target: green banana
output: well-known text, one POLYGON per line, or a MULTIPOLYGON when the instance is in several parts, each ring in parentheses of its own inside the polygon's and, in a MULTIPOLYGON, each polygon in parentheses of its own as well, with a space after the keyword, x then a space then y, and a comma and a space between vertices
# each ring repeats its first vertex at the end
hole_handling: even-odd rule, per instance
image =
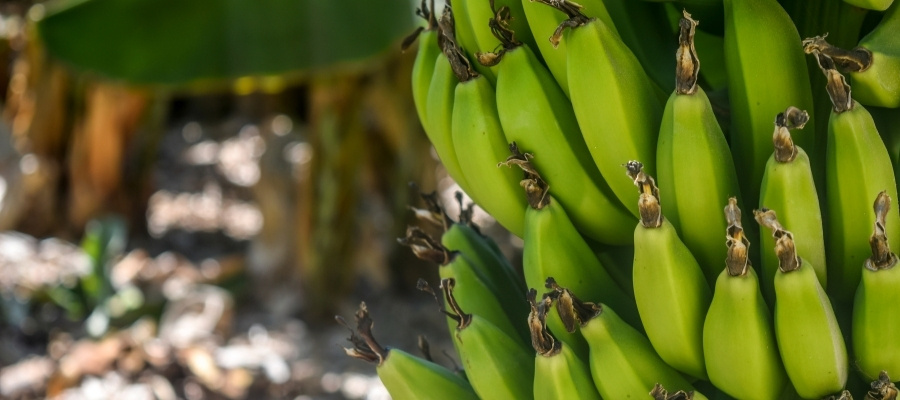
POLYGON ((700 267, 688 248, 679 238, 673 226, 663 217, 660 207, 659 191, 652 177, 644 173, 641 162, 631 161, 626 165, 628 175, 641 192, 639 202, 642 217, 635 230, 634 289, 638 310, 650 341, 663 360, 676 369, 693 377, 706 379, 707 375, 703 353, 703 324, 711 299, 710 289, 700 267))
POLYGON ((615 197, 595 166, 581 136, 571 105, 545 68, 541 65, 528 48, 513 41, 513 33, 504 23, 501 17, 493 25, 494 33, 504 42, 504 48, 497 53, 481 54, 479 62, 498 63, 498 77, 496 89, 498 110, 502 127, 508 142, 516 142, 523 148, 537 151, 533 162, 547 181, 555 187, 554 194, 581 233, 603 243, 616 245, 630 244, 633 239, 628 232, 633 218, 624 206, 615 197))
MULTIPOLYGON (((624 321, 609 307, 601 303, 582 302, 570 291, 557 285, 554 280, 548 279, 548 287, 554 290, 557 303, 558 314, 572 332, 577 326, 590 345, 590 368, 594 383, 604 399, 636 399, 645 398, 656 383, 672 388, 689 391, 694 389, 684 377, 661 359, 646 337, 624 321)), ((695 391, 695 399, 706 400, 705 396, 695 391)))
POLYGON ((651 160, 645 167, 651 173, 655 172, 655 158, 660 119, 663 111, 663 103, 658 88, 647 75, 637 58, 619 37, 612 26, 598 19, 587 18, 570 0, 537 0, 567 13, 569 18, 561 23, 551 38, 551 42, 559 43, 566 26, 571 28, 565 39, 567 46, 567 71, 570 91, 569 95, 583 137, 598 169, 618 199, 634 216, 638 216, 638 211, 633 199, 633 186, 620 178, 622 164, 632 159, 651 160))
MULTIPOLYGON (((528 23, 538 50, 554 78, 567 97, 570 93, 567 63, 567 45, 547 34, 556 30, 561 23, 567 19, 565 11, 560 11, 553 7, 545 7, 534 4, 535 0, 521 0, 528 23)), ((563 6, 572 9, 583 9, 591 15, 607 24, 618 38, 618 33, 603 0, 587 0, 577 4, 566 1, 563 6)), ((521 39, 521 33, 516 36, 521 39)), ((540 3, 548 4, 539 0, 540 3)))
POLYGON ((879 11, 883 11, 887 9, 894 3, 897 3, 893 0, 843 0, 847 3, 861 8, 879 11))
POLYGON ((451 319, 456 321, 456 327, 453 337, 470 383, 477 394, 483 398, 522 399, 533 399, 532 384, 534 377, 534 359, 529 348, 523 343, 478 314, 467 314, 461 309, 454 296, 456 281, 452 278, 445 278, 440 282, 445 301, 450 310, 446 315, 451 319))
MULTIPOLYGON (((641 330, 640 319, 632 297, 619 287, 596 257, 587 242, 581 237, 566 212, 555 198, 547 193, 547 186, 530 162, 528 154, 521 154, 514 142, 510 147, 513 153, 503 164, 518 166, 526 172, 526 178, 521 183, 531 206, 526 210, 523 261, 523 270, 527 287, 542 287, 547 276, 554 275, 565 282, 576 285, 587 293, 600 296, 622 306, 630 323, 641 330)), ((589 349, 580 334, 567 332, 558 315, 550 313, 547 322, 560 341, 573 348, 574 353, 586 360, 589 349)))
MULTIPOLYGON (((851 98, 850 89, 842 75, 835 69, 835 63, 825 54, 814 52, 823 72, 828 79, 828 90, 833 106, 829 122, 826 162, 828 227, 827 232, 828 290, 839 302, 850 302, 859 284, 862 264, 870 253, 869 245, 858 238, 867 236, 876 217, 867 211, 872 197, 884 189, 891 198, 897 198, 897 189, 890 158, 874 124, 872 117, 865 108, 851 98)), ((892 248, 900 248, 900 214, 888 214, 887 236, 892 248)))
MULTIPOLYGON (((746 206, 755 207, 753 203, 759 199, 759 189, 771 147, 771 117, 792 105, 805 110, 813 110, 813 102, 808 73, 800 44, 800 36, 790 18, 776 0, 724 0, 725 16, 725 55, 731 116, 730 142, 739 179, 746 206)), ((809 152, 815 166, 819 165, 824 149, 816 148, 813 135, 815 131, 812 118, 808 130, 794 138, 795 142, 809 152)), ((821 172, 818 168, 813 171, 817 181, 821 183, 821 172)))
MULTIPOLYGON (((807 259, 814 268, 818 279, 823 288, 827 288, 826 254, 822 215, 818 196, 810 165, 809 157, 801 147, 794 145, 789 129, 802 129, 809 119, 808 113, 792 106, 775 118, 775 128, 773 139, 775 150, 768 160, 762 182, 759 205, 771 209, 780 210, 783 223, 797 234, 796 245, 799 253, 807 255, 807 259)), ((778 269, 778 262, 774 252, 774 239, 769 235, 762 234, 760 238, 761 248, 761 286, 768 304, 774 305, 774 278, 778 269)))
POLYGON ((527 204, 520 191, 518 185, 521 175, 509 169, 495 167, 498 161, 503 159, 508 153, 506 140, 499 119, 494 89, 482 74, 474 77, 468 77, 456 86, 452 114, 452 144, 460 163, 461 172, 467 185, 467 194, 478 204, 508 230, 520 238, 523 234, 524 214, 527 204))
MULTIPOLYGON (((521 322, 526 314, 522 314, 517 317, 514 310, 511 312, 506 309, 498 296, 509 297, 507 293, 501 293, 485 278, 480 269, 466 254, 457 251, 451 252, 419 228, 410 226, 407 230, 406 236, 397 240, 401 244, 410 247, 415 255, 421 259, 439 264, 439 276, 443 279, 452 278, 459 283, 460 288, 455 295, 465 307, 499 328, 512 337, 518 338, 522 343, 527 343, 530 337, 526 327, 521 322)), ((451 328, 456 325, 451 323, 451 328)))
POLYGON ((446 8, 438 23, 441 37, 437 40, 443 52, 437 56, 433 75, 428 92, 425 126, 426 133, 437 154, 450 176, 467 192, 467 187, 452 140, 452 113, 454 101, 455 89, 460 77, 473 76, 477 74, 471 67, 456 44, 453 32, 453 14, 446 8))
POLYGON ((818 280, 814 270, 808 261, 798 256, 792 234, 781 226, 773 210, 754 210, 754 217, 759 224, 771 230, 776 240, 775 252, 779 262, 779 272, 775 277, 775 330, 778 346, 788 377, 799 395, 804 398, 821 398, 842 391, 848 379, 848 359, 845 343, 830 302, 818 280))
POLYGON ((437 364, 412 355, 399 349, 383 347, 377 343, 372 333, 373 322, 368 313, 365 303, 361 303, 360 307, 356 314, 357 327, 355 331, 339 316, 335 316, 339 322, 350 329, 351 335, 349 340, 354 346, 345 350, 346 354, 352 357, 375 363, 377 374, 392 398, 399 400, 427 399, 432 400, 457 400, 468 399, 477 400, 478 398, 471 385, 452 371, 437 364))
POLYGON ((758 280, 748 258, 749 241, 741 225, 741 211, 738 207, 736 199, 731 197, 724 211, 728 223, 726 267, 717 279, 713 297, 703 327, 703 352, 710 381, 730 396, 742 399, 774 399, 780 396, 788 380, 778 352, 772 322, 767 305, 761 294, 758 280))
POLYGON ((426 4, 426 0, 422 0, 420 7, 416 10, 417 14, 427 21, 426 27, 421 27, 403 41, 403 50, 407 49, 417 37, 419 41, 419 46, 413 66, 412 73, 412 82, 413 98, 419 119, 423 124, 427 120, 426 106, 431 80, 433 76, 437 58, 441 51, 437 43, 439 34, 436 19, 434 13, 434 0, 431 0, 431 9, 426 4))
MULTIPOLYGON (((622 40, 638 59, 648 75, 661 90, 662 95, 674 90, 674 83, 671 78, 671 71, 674 66, 674 61, 671 56, 677 48, 675 37, 667 21, 666 9, 664 5, 632 0, 604 0, 605 5, 622 40)), ((589 16, 593 16, 590 9, 586 9, 585 14, 589 16)))
MULTIPOLYGON (((580 235, 565 210, 548 190, 548 186, 530 161, 530 154, 521 154, 515 143, 509 147, 513 154, 503 164, 519 166, 527 174, 521 183, 527 195, 529 206, 525 214, 525 226, 523 260, 523 267, 527 288, 541 287, 548 276, 553 276, 559 282, 592 298, 597 298, 619 310, 625 319, 636 328, 641 329, 641 320, 632 297, 617 285, 604 266, 597 258, 590 246, 580 235)), ((558 326, 550 325, 555 332, 561 331, 558 326)))
POLYGON ((853 309, 852 338, 854 361, 867 380, 876 379, 881 371, 893 376, 900 376, 900 318, 895 309, 900 302, 900 269, 897 265, 900 259, 892 252, 885 236, 886 218, 890 209, 891 198, 884 192, 880 192, 874 204, 875 221, 874 230, 869 240, 872 254, 864 263, 859 287, 856 292, 853 309))
POLYGON ((467 207, 462 206, 462 193, 456 192, 457 200, 462 211, 458 222, 450 225, 441 236, 441 244, 451 251, 458 251, 467 254, 488 284, 493 286, 494 290, 512 320, 517 321, 527 315, 527 304, 520 298, 526 291, 523 278, 512 266, 502 253, 496 243, 490 238, 480 233, 479 229, 472 220, 473 209, 471 204, 467 207))
POLYGON ((528 321, 532 337, 532 345, 536 352, 533 390, 535 399, 571 399, 600 400, 601 398, 593 383, 589 366, 575 354, 572 348, 557 340, 547 328, 546 323, 546 316, 552 305, 552 299, 549 295, 543 297, 539 305, 536 301, 536 289, 531 289, 528 294, 528 300, 531 306, 531 311, 528 317, 528 321))
MULTIPOLYGON (((491 34, 487 24, 493 15, 487 0, 457 0, 452 2, 452 7, 455 21, 458 43, 468 59, 473 59, 475 53, 483 49, 488 50, 495 48, 499 43, 491 34)), ((473 67, 482 75, 493 84, 496 80, 496 72, 494 68, 476 63, 473 67)))
POLYGON ((900 1, 889 8, 880 23, 874 30, 861 39, 858 46, 850 50, 846 50, 833 46, 826 41, 824 36, 817 36, 803 40, 804 49, 808 54, 817 51, 832 58, 841 72, 848 73, 853 84, 855 100, 865 105, 892 108, 900 107, 900 76, 897 72, 900 68, 900 36, 896 35, 900 27, 900 1))
POLYGON ((892 382, 889 376, 885 371, 881 371, 877 379, 870 383, 871 390, 868 391, 865 400, 896 400, 898 397, 898 389, 892 382))
POLYGON ((714 283, 721 270, 721 263, 725 258, 727 249, 720 244, 721 228, 727 225, 724 215, 712 210, 717 210, 732 196, 741 196, 734 164, 724 135, 716 120, 711 104, 704 91, 697 84, 700 66, 693 40, 697 24, 686 11, 680 24, 679 46, 676 67, 676 88, 666 104, 659 132, 656 158, 659 172, 657 176, 659 186, 668 191, 666 219, 674 226, 683 242, 695 257, 706 277, 707 282, 714 283))
POLYGON ((867 111, 869 111, 872 116, 878 131, 887 149, 894 168, 895 179, 900 175, 900 145, 900 110, 880 107, 867 107, 867 111))

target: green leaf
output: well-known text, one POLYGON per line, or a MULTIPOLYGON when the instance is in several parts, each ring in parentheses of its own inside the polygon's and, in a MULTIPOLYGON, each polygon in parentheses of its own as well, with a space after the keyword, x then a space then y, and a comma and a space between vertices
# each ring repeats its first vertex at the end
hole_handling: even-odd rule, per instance
POLYGON ((392 0, 377 1, 365 0, 70 0, 48 5, 37 23, 38 31, 50 54, 77 68, 113 78, 139 83, 184 83, 201 79, 233 78, 251 75, 268 75, 326 67, 342 62, 360 61, 384 51, 413 29, 413 8, 410 1, 392 0))

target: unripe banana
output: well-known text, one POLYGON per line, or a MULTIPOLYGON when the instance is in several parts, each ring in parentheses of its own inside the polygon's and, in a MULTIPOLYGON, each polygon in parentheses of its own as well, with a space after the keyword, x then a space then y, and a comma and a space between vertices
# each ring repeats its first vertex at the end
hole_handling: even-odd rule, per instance
MULTIPOLYGON (((671 78, 671 71, 674 65, 671 55, 676 49, 676 41, 667 19, 665 6, 660 4, 653 4, 644 1, 622 0, 603 0, 605 5, 622 40, 634 54, 640 62, 647 74, 661 90, 662 96, 674 89, 674 83, 671 78)), ((585 14, 589 16, 596 16, 586 7, 585 14)))
POLYGON ((453 34, 454 19, 450 9, 446 8, 439 21, 440 35, 438 42, 443 52, 438 55, 427 97, 425 128, 428 137, 449 175, 467 192, 467 187, 452 140, 452 119, 455 90, 457 84, 462 77, 473 76, 477 74, 468 63, 456 44, 453 34))
MULTIPOLYGON (((755 207, 766 162, 771 153, 771 117, 792 105, 805 110, 814 110, 806 62, 802 56, 799 33, 788 15, 776 0, 724 0, 725 12, 725 55, 731 116, 730 143, 746 206, 755 207)), ((795 142, 809 152, 814 167, 818 165, 825 150, 816 148, 813 135, 815 131, 811 118, 808 129, 794 138, 795 142)), ((819 182, 821 174, 818 168, 813 172, 819 182)))
POLYGON ((528 48, 511 41, 514 34, 499 18, 493 27, 495 32, 504 42, 504 49, 495 54, 482 54, 479 61, 486 62, 499 62, 496 91, 500 121, 508 142, 516 142, 523 148, 536 151, 533 162, 547 181, 553 185, 555 195, 580 232, 598 241, 608 244, 630 244, 633 239, 629 233, 633 217, 614 195, 596 168, 580 134, 574 113, 568 100, 548 72, 537 60, 528 48))
MULTIPOLYGON (((529 206, 525 214, 525 226, 523 260, 523 268, 526 284, 530 288, 541 287, 548 276, 553 276, 559 282, 588 295, 602 300, 621 310, 623 317, 634 326, 641 330, 641 321, 634 301, 625 291, 618 286, 597 258, 588 244, 580 235, 564 209, 548 190, 547 184, 529 160, 529 154, 521 154, 515 144, 510 146, 513 153, 504 164, 519 166, 526 174, 526 178, 521 183, 527 195, 529 206)), ((550 327, 553 332, 563 332, 562 328, 551 316, 550 327)), ((565 342, 568 338, 564 336, 560 338, 565 342)))
MULTIPOLYGON (((573 330, 578 327, 590 345, 590 360, 591 374, 595 384, 602 397, 606 399, 645 399, 656 383, 677 390, 690 391, 694 389, 684 377, 661 359, 646 337, 624 321, 609 307, 600 303, 583 302, 576 297, 568 289, 560 287, 552 279, 548 279, 547 286, 555 291, 558 313, 568 328, 573 330)), ((701 393, 695 392, 695 399, 707 399, 701 393)))
POLYGON ((846 3, 862 8, 874 10, 879 11, 883 11, 889 8, 896 1, 892 0, 844 0, 846 3))
POLYGON ((825 36, 819 36, 803 40, 804 50, 808 53, 818 51, 832 58, 841 72, 848 73, 853 84, 854 99, 865 105, 893 108, 900 107, 900 77, 896 71, 900 71, 900 37, 897 33, 900 28, 900 2, 895 2, 885 13, 879 25, 859 41, 859 45, 854 49, 846 50, 832 46, 825 40, 825 36))
POLYGON ((891 250, 885 236, 886 218, 890 210, 890 197, 884 192, 880 192, 874 204, 875 221, 874 230, 869 240, 872 254, 864 263, 860 285, 856 292, 853 310, 852 337, 854 363, 868 380, 876 379, 881 371, 891 376, 900 376, 900 317, 895 309, 900 302, 900 269, 897 265, 900 260, 891 250))
MULTIPOLYGON (((567 19, 566 11, 560 11, 553 7, 548 8, 535 3, 547 3, 541 0, 521 0, 528 23, 538 50, 554 78, 568 98, 570 94, 570 88, 568 75, 567 62, 568 45, 551 36, 550 33, 557 29, 560 24, 567 19)), ((603 0, 588 0, 576 4, 568 1, 558 2, 560 6, 568 9, 581 10, 601 20, 608 25, 618 38, 618 33, 608 12, 603 0)), ((517 32, 517 39, 523 36, 517 32)))
POLYGON ((471 205, 464 207, 462 203, 462 194, 458 191, 456 195, 461 211, 458 222, 450 224, 441 237, 441 244, 451 251, 457 251, 467 254, 488 284, 493 286, 495 292, 507 310, 516 310, 512 320, 517 321, 527 315, 527 305, 522 298, 522 294, 526 293, 524 279, 513 267, 505 257, 496 243, 491 238, 481 234, 479 229, 472 220, 474 210, 471 205))
POLYGON ((721 245, 721 228, 728 225, 723 214, 715 212, 733 196, 740 196, 736 170, 724 134, 719 126, 706 93, 697 84, 700 66, 693 40, 697 24, 686 11, 680 21, 680 33, 676 67, 676 88, 666 103, 658 138, 657 158, 659 186, 664 190, 667 207, 666 218, 677 230, 681 239, 695 257, 705 275, 707 282, 714 283, 721 270, 721 264, 726 256, 726 247, 721 245))
POLYGON ((571 28, 565 39, 567 46, 567 71, 569 83, 569 95, 583 137, 598 169, 618 199, 634 216, 638 216, 638 211, 633 199, 633 186, 620 178, 622 164, 633 159, 649 160, 649 164, 644 167, 651 173, 655 172, 656 148, 663 105, 659 91, 629 48, 625 45, 611 25, 596 18, 588 18, 569 0, 537 0, 567 13, 569 18, 561 23, 551 38, 552 42, 559 43, 566 26, 571 28))
MULTIPOLYGON (((488 21, 493 15, 489 3, 485 0, 459 0, 451 2, 455 19, 458 44, 469 59, 473 59, 475 53, 482 50, 489 50, 495 48, 499 43, 492 35, 488 26, 488 21)), ((473 67, 482 75, 493 84, 496 80, 496 72, 494 68, 476 63, 473 67)))
POLYGON ((521 174, 514 170, 496 167, 497 162, 504 159, 508 153, 506 140, 499 119, 494 89, 482 74, 460 82, 456 87, 452 115, 452 141, 466 185, 467 194, 502 225, 516 236, 522 237, 524 216, 527 204, 518 186, 521 174))
POLYGON ((601 400, 600 396, 592 381, 589 366, 576 355, 571 347, 557 340, 547 328, 546 323, 546 316, 552 306, 552 297, 544 295, 539 305, 536 301, 536 289, 530 289, 528 296, 528 300, 531 306, 531 311, 528 317, 532 338, 532 345, 536 351, 535 362, 535 377, 533 389, 535 399, 570 399, 601 400))
POLYGON ((476 393, 483 398, 514 399, 533 399, 532 387, 534 378, 534 359, 530 348, 480 315, 465 313, 455 299, 454 292, 456 281, 452 278, 445 278, 440 282, 445 301, 451 311, 447 313, 448 317, 456 321, 457 325, 453 336, 469 381, 476 393))
MULTIPOLYGON (((768 160, 761 187, 760 205, 770 209, 780 210, 782 223, 797 234, 795 243, 799 253, 805 255, 810 264, 814 267, 818 280, 823 288, 827 288, 826 255, 822 215, 818 196, 810 165, 810 161, 805 151, 793 143, 789 129, 801 129, 810 118, 807 113, 794 107, 789 107, 786 111, 776 117, 773 138, 775 150, 768 160)), ((774 306, 774 279, 778 269, 778 262, 774 252, 774 240, 771 235, 763 233, 761 237, 761 288, 769 305, 774 306)))
MULTIPOLYGON (((851 98, 849 86, 842 75, 836 71, 834 62, 823 54, 814 51, 820 66, 828 79, 827 87, 833 106, 829 122, 826 162, 828 227, 827 232, 828 290, 839 302, 851 302, 859 283, 861 272, 860 267, 870 254, 870 249, 866 242, 858 238, 868 235, 876 217, 868 212, 872 196, 884 190, 892 198, 897 198, 897 189, 890 158, 874 124, 872 117, 865 108, 851 98)), ((900 215, 893 213, 887 216, 887 236, 892 248, 900 248, 900 215)))
POLYGON ((356 314, 357 327, 355 331, 339 316, 335 318, 352 332, 349 341, 353 344, 353 348, 345 348, 346 355, 377 364, 376 370, 379 377, 392 398, 399 400, 427 399, 432 400, 459 400, 466 399, 477 400, 478 397, 469 383, 447 368, 412 355, 399 349, 383 347, 379 345, 372 334, 373 321, 369 316, 365 303, 361 303, 360 307, 356 314))
POLYGON ((761 225, 771 229, 776 240, 775 254, 779 261, 779 272, 775 278, 775 329, 778 346, 788 377, 799 395, 804 398, 821 398, 842 391, 848 379, 848 360, 845 343, 830 302, 808 262, 797 255, 792 233, 785 230, 778 221, 774 211, 765 209, 753 211, 756 221, 761 225))
POLYGON ((713 297, 703 326, 703 352, 710 381, 730 396, 741 399, 777 399, 788 381, 778 353, 775 336, 769 310, 761 294, 757 276, 750 264, 748 257, 749 240, 745 234, 741 222, 741 213, 735 198, 730 198, 725 210, 728 223, 726 268, 717 279, 713 297))
POLYGON ((706 379, 707 374, 703 354, 703 324, 711 299, 710 289, 699 265, 690 251, 679 238, 673 226, 663 217, 660 207, 659 191, 652 177, 643 173, 641 162, 631 161, 626 166, 629 175, 641 193, 639 202, 641 215, 641 220, 635 229, 634 286, 635 298, 640 316, 650 342, 663 360, 676 369, 694 377, 706 379))
POLYGON ((421 5, 415 12, 427 21, 426 27, 418 29, 404 41, 403 46, 404 51, 418 38, 419 45, 412 71, 412 87, 414 104, 420 121, 424 124, 427 120, 426 106, 431 80, 433 76, 437 58, 441 51, 437 43, 439 35, 434 7, 434 0, 431 0, 431 9, 426 4, 426 0, 422 0, 421 5))
MULTIPOLYGON (((451 252, 419 228, 413 227, 408 227, 406 237, 397 240, 402 244, 410 247, 415 255, 421 259, 439 264, 439 274, 442 279, 453 278, 459 287, 455 296, 461 303, 465 307, 491 323, 511 336, 517 338, 523 343, 527 343, 530 337, 526 326, 521 323, 524 314, 516 319, 511 318, 499 299, 497 290, 488 281, 467 255, 460 252, 451 252)), ((451 328, 456 326, 451 322, 451 328)))

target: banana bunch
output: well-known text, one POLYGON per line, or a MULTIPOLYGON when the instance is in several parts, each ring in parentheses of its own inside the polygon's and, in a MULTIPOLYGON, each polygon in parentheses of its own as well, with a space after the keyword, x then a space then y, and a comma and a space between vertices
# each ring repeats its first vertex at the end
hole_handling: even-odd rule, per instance
POLYGON ((900 376, 900 269, 895 249, 900 248, 900 214, 890 203, 898 198, 896 173, 900 168, 900 0, 546 0, 451 0, 439 13, 423 0, 416 13, 426 22, 403 46, 419 45, 412 72, 413 96, 420 120, 449 176, 474 203, 457 193, 460 216, 451 219, 435 192, 424 196, 425 209, 414 209, 419 221, 399 240, 418 256, 437 265, 440 291, 423 281, 418 285, 438 301, 463 372, 381 346, 372 337, 372 320, 362 305, 347 354, 373 363, 391 395, 398 399, 852 399, 897 399, 900 376), (476 203, 523 243, 521 267, 514 265, 471 219, 476 203))

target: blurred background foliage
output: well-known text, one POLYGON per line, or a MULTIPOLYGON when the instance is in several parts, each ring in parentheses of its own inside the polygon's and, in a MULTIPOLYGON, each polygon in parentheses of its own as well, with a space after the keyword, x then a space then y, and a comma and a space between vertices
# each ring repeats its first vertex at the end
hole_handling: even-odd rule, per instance
MULTIPOLYGON (((68 393, 105 366, 122 370, 122 353, 72 364, 68 371, 63 360, 74 352, 81 337, 116 338, 120 352, 140 345, 139 338, 167 339, 170 361, 181 368, 164 374, 180 397, 190 398, 192 383, 210 398, 244 398, 259 390, 275 398, 304 393, 261 364, 268 380, 282 386, 256 390, 253 381, 231 388, 233 368, 204 364, 209 340, 221 344, 239 332, 233 309, 252 308, 258 315, 248 319, 274 326, 300 317, 312 327, 331 326, 331 317, 349 301, 412 290, 416 278, 437 276, 396 243, 412 216, 407 206, 418 203, 418 195, 407 183, 452 194, 453 184, 445 178, 415 115, 409 79, 414 52, 400 52, 400 40, 414 30, 416 1, 251 0, 81 0, 39 1, 20 0, 0 2, 0 93, 5 93, 0 140, 0 369, 0 398, 37 398, 68 393), (141 336, 149 322, 154 334, 141 336)), ((159 365, 144 343, 142 365, 159 365)), ((95 358, 107 353, 87 351, 95 358)))

